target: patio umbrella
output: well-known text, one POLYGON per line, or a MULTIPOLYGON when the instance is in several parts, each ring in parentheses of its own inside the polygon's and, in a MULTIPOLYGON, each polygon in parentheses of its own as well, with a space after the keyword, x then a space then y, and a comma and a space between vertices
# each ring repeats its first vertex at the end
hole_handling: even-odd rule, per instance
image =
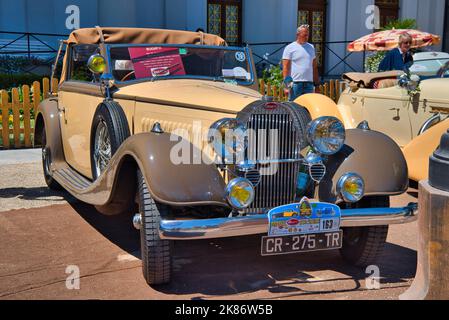
POLYGON ((412 48, 417 48, 439 44, 441 40, 439 36, 417 30, 407 29, 394 29, 392 30, 387 30, 374 33, 365 36, 355 41, 348 45, 348 51, 352 52, 369 51, 387 51, 398 47, 399 43, 399 37, 401 34, 408 33, 413 37, 412 48))

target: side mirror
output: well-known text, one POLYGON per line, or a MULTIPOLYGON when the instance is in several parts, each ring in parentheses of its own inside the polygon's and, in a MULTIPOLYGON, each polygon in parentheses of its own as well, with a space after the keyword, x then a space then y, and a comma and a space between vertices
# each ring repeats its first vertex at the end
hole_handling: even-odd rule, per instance
POLYGON ((88 67, 91 72, 97 75, 102 74, 106 71, 106 60, 103 56, 99 54, 95 54, 90 57, 87 64, 88 67))

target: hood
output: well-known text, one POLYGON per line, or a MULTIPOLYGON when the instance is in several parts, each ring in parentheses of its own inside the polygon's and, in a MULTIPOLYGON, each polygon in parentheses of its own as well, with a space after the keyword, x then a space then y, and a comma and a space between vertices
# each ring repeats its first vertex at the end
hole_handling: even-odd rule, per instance
POLYGON ((261 94, 251 88, 220 82, 200 80, 190 80, 172 79, 170 80, 149 81, 121 87, 118 92, 113 95, 117 98, 128 99, 139 101, 175 105, 186 105, 203 109, 213 110, 219 112, 225 112, 236 113, 240 111, 249 104, 262 98, 261 94))

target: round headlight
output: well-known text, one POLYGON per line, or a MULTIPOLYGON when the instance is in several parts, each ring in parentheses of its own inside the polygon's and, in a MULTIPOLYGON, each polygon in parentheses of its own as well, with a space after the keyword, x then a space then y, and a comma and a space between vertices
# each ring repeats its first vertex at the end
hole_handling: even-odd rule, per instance
POLYGON ((247 145, 247 128, 243 123, 236 119, 225 118, 227 119, 222 119, 214 123, 211 127, 208 134, 208 139, 215 152, 225 164, 232 164, 244 160, 245 152, 247 145))
POLYGON ((249 207, 254 200, 255 192, 253 184, 248 180, 244 178, 236 178, 229 182, 226 191, 227 200, 232 207, 239 210, 249 207))
POLYGON ((334 117, 321 117, 309 123, 307 130, 307 137, 309 142, 315 150, 321 154, 326 155, 332 155, 340 151, 344 145, 346 137, 345 129, 343 123, 338 119, 334 117))
POLYGON ((337 191, 343 199, 346 202, 350 203, 354 203, 359 201, 363 198, 365 191, 365 184, 363 178, 357 174, 353 173, 347 173, 340 178, 337 184, 337 191))

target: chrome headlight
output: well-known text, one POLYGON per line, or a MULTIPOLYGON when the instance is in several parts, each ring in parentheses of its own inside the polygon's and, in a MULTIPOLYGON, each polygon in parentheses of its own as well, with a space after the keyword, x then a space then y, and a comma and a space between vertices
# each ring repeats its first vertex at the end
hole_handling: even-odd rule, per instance
POLYGON ((209 130, 208 136, 208 140, 215 152, 225 164, 233 164, 244 159, 245 151, 247 147, 247 128, 242 122, 236 119, 225 118, 214 123, 209 130))
POLYGON ((226 189, 226 193, 227 199, 230 205, 234 208, 240 210, 249 207, 254 200, 255 192, 253 184, 248 180, 244 178, 237 178, 230 181, 226 189))
POLYGON ((363 198, 365 191, 365 185, 364 181, 362 177, 355 173, 347 173, 340 178, 337 184, 337 192, 342 198, 346 202, 350 203, 354 203, 359 201, 363 198))
POLYGON ((343 123, 338 119, 334 117, 320 117, 309 124, 307 128, 307 138, 310 144, 315 150, 321 154, 326 155, 332 155, 340 151, 344 145, 346 137, 345 129, 343 123))

